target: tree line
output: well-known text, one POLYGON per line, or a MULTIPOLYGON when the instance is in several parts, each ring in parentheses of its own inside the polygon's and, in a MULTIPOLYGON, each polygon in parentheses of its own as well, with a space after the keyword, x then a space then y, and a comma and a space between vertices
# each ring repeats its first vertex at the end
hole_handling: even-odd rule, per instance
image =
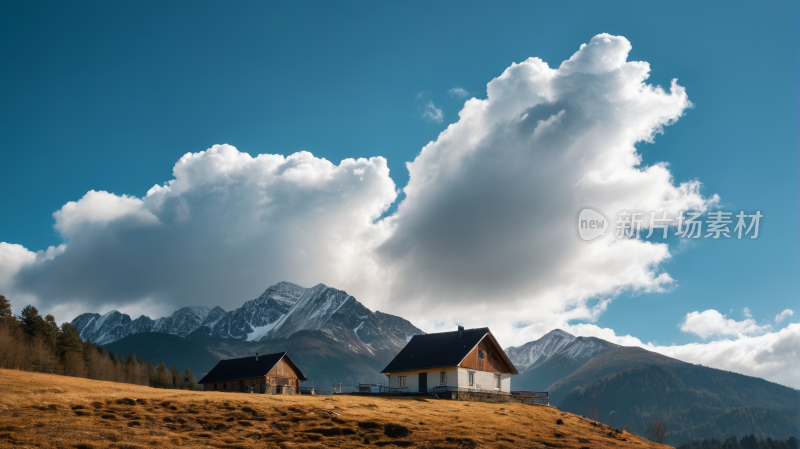
POLYGON ((693 440, 683 445, 678 447, 678 449, 800 449, 800 440, 794 437, 791 437, 785 441, 778 439, 773 439, 769 437, 765 439, 760 439, 755 434, 743 436, 740 441, 735 435, 728 437, 724 442, 712 437, 703 439, 693 440))
POLYGON ((4 296, 0 294, 0 368, 47 373, 99 380, 127 383, 162 388, 200 389, 192 370, 187 368, 183 374, 175 367, 168 371, 163 361, 156 367, 149 361, 139 360, 133 352, 125 357, 108 351, 89 341, 82 341, 77 329, 68 322, 58 325, 52 314, 42 317, 34 306, 29 305, 22 309, 19 315, 14 316, 10 303, 4 296))

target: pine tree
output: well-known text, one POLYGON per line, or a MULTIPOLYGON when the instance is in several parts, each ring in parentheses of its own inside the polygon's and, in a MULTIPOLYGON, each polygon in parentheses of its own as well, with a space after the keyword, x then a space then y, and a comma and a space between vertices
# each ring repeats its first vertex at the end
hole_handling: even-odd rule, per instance
POLYGON ((196 390, 199 389, 196 378, 193 372, 189 367, 185 371, 185 378, 184 376, 185 385, 189 387, 188 388, 192 390, 196 390))
POLYGON ((177 367, 173 366, 171 370, 172 386, 175 388, 181 388, 182 386, 182 377, 177 367))
POLYGON ((83 351, 83 345, 79 334, 76 328, 70 324, 65 322, 62 325, 57 338, 57 346, 58 352, 62 355, 67 352, 73 352, 81 355, 83 351))
POLYGON ((38 311, 34 306, 28 304, 22 311, 18 318, 25 333, 31 336, 35 335, 38 332, 44 327, 45 323, 38 311))
POLYGON ((3 295, 0 295, 0 318, 5 318, 11 316, 12 316, 12 311, 10 303, 3 295))
POLYGON ((152 382, 154 387, 161 388, 169 388, 172 384, 169 373, 163 361, 158 366, 155 371, 155 375, 152 382))
POLYGON ((43 336, 49 345, 54 349, 56 348, 57 344, 57 340, 59 332, 59 327, 56 322, 52 314, 48 314, 44 320, 44 324, 41 329, 43 336))

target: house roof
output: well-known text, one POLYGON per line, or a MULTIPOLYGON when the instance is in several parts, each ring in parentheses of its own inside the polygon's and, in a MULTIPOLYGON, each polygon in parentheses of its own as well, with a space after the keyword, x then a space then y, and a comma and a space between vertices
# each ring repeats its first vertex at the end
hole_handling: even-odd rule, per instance
POLYGON ((478 328, 459 331, 446 332, 420 335, 415 335, 393 360, 386 367, 382 373, 458 366, 469 353, 486 337, 496 350, 513 374, 519 374, 514 366, 493 336, 488 328, 478 328))
POLYGON ((202 384, 266 376, 271 369, 283 358, 292 367, 298 375, 298 379, 302 381, 307 381, 305 377, 284 351, 278 353, 224 360, 220 360, 212 370, 197 383, 202 384))

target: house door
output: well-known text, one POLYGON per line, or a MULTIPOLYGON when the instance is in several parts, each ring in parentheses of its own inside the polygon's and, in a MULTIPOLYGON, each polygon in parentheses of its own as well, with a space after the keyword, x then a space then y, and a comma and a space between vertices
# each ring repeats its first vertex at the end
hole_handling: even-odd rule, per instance
POLYGON ((428 392, 427 391, 427 373, 419 373, 419 392, 424 393, 428 392))

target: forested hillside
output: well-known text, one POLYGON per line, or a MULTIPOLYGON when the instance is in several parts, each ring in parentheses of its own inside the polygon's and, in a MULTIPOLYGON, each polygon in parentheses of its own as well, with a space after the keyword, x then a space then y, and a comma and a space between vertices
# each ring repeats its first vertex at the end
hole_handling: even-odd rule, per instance
POLYGON ((196 380, 192 370, 187 367, 183 373, 174 367, 169 371, 163 362, 156 367, 149 361, 142 361, 133 353, 127 354, 124 358, 89 341, 82 341, 76 328, 67 322, 59 326, 52 315, 40 316, 37 309, 31 305, 24 307, 19 316, 14 316, 9 303, 5 297, 0 294, 0 368, 12 369, 64 375, 68 376, 152 386, 164 388, 196 388, 196 380))
POLYGON ((574 388, 561 404, 561 409, 575 413, 586 414, 596 406, 600 420, 609 425, 643 434, 654 420, 661 419, 668 429, 665 444, 677 445, 698 438, 712 437, 724 439, 733 434, 753 434, 762 438, 768 437, 786 439, 800 434, 800 393, 792 389, 760 379, 686 363, 672 364, 651 364, 628 369, 593 380, 584 386, 574 388))

